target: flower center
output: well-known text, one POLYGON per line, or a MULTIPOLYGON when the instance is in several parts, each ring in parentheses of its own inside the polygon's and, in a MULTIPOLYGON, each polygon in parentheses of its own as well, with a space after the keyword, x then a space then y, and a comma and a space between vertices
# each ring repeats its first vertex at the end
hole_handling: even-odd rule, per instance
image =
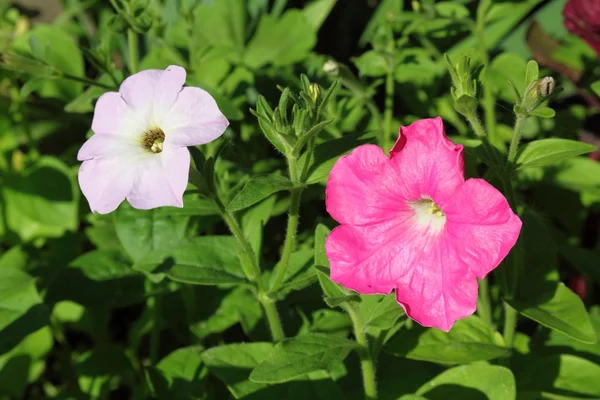
POLYGON ((441 232, 446 222, 446 216, 436 203, 432 201, 430 197, 425 197, 410 204, 411 207, 414 211, 415 222, 420 226, 427 229, 431 232, 441 232))
POLYGON ((429 208, 427 210, 428 213, 431 214, 435 215, 439 217, 443 217, 445 215, 441 210, 435 203, 436 202, 431 201, 430 204, 429 208))
POLYGON ((161 153, 163 150, 163 144, 165 139, 165 135, 163 131, 159 127, 155 127, 150 129, 145 132, 142 139, 142 146, 153 153, 161 153))

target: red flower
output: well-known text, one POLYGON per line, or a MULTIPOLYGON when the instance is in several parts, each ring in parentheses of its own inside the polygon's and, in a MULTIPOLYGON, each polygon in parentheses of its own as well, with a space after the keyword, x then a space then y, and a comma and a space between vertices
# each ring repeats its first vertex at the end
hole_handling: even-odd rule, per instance
POLYGON ((565 18, 565 25, 569 31, 585 40, 597 53, 600 58, 600 0, 569 0, 562 11, 565 18))

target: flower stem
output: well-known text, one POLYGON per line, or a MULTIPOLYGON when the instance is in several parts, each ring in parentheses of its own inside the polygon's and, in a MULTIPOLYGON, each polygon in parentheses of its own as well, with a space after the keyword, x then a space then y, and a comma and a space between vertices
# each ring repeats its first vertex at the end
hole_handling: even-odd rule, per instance
POLYGON ((139 71, 138 60, 138 40, 137 33, 131 29, 128 29, 128 39, 129 61, 129 65, 130 73, 133 74, 137 73, 139 71))
POLYGON ((375 364, 368 346, 366 334, 360 317, 356 309, 352 306, 346 306, 345 309, 348 313, 352 321, 355 339, 359 346, 358 353, 361 363, 363 379, 364 391, 366 400, 377 400, 376 375, 375 364))
POLYGON ((493 326, 491 304, 489 290, 489 283, 487 278, 484 279, 479 281, 479 294, 477 311, 480 317, 484 322, 490 326, 493 326))
POLYGON ((384 121, 381 142, 382 149, 387 153, 391 148, 389 141, 392 129, 393 108, 394 100, 395 83, 394 76, 394 71, 395 63, 394 59, 395 55, 395 42, 392 34, 390 32, 390 37, 388 41, 387 55, 388 61, 385 84, 385 100, 384 121))
MULTIPOLYGON (((518 285, 519 277, 524 255, 521 240, 518 239, 513 249, 513 262, 512 281, 508 289, 508 295, 510 299, 516 294, 518 285)), ((517 115, 507 159, 507 170, 511 172, 516 158, 517 150, 520 140, 524 124, 528 116, 517 115)), ((507 348, 512 348, 515 334, 518 315, 517 311, 505 302, 505 309, 504 337, 507 348)), ((505 177, 503 180, 508 202, 515 212, 517 212, 517 200, 514 188, 509 178, 505 177)))
MULTIPOLYGON (((299 209, 301 197, 301 189, 294 189, 291 193, 290 207, 289 212, 286 233, 281 261, 274 273, 275 278, 270 288, 271 293, 277 290, 284 279, 289 263, 294 246, 299 217, 299 209)), ((296 158, 288 157, 290 178, 293 183, 298 183, 297 163, 296 158)))
MULTIPOLYGON (((477 20, 474 28, 479 52, 482 58, 483 64, 485 67, 483 79, 485 80, 486 78, 490 63, 490 59, 485 41, 485 34, 484 30, 485 26, 485 17, 492 1, 481 1, 477 13, 477 20)), ((491 89, 491 85, 487 84, 483 86, 483 102, 482 106, 484 110, 486 129, 490 138, 493 140, 495 136, 496 119, 494 94, 491 89)))
POLYGON ((510 145, 509 150, 507 161, 508 165, 514 164, 516 157, 518 146, 521 138, 522 132, 521 132, 527 117, 518 115, 514 127, 513 134, 510 145))
POLYGON ((112 85, 105 84, 97 81, 92 80, 82 77, 80 77, 65 73, 62 73, 61 77, 68 79, 86 84, 88 85, 95 86, 106 89, 111 90, 118 90, 118 84, 112 85))
POLYGON ((259 294, 258 293, 259 300, 263 306, 268 322, 272 338, 276 342, 280 341, 284 338, 284 334, 280 318, 277 311, 275 304, 267 298, 263 298, 265 292, 265 288, 260 269, 253 251, 237 222, 231 213, 227 211, 218 198, 217 204, 224 220, 240 246, 244 255, 252 269, 253 277, 248 277, 249 280, 254 280, 257 286, 259 294))
POLYGON ((505 343, 508 348, 512 348, 514 344, 514 340, 516 331, 516 327, 518 315, 517 311, 506 302, 504 303, 505 315, 505 320, 503 334, 505 343))
MULTIPOLYGON (((280 318, 275 305, 273 301, 266 296, 265 287, 259 266, 253 250, 243 233, 232 213, 228 211, 216 193, 212 193, 212 198, 219 210, 222 217, 230 231, 237 241, 243 255, 251 269, 251 271, 244 270, 248 280, 255 283, 258 290, 258 298, 264 308, 272 338, 276 342, 281 341, 285 337, 280 318)), ((189 176, 190 182, 202 190, 207 187, 205 179, 193 168, 190 168, 190 174, 189 176)))

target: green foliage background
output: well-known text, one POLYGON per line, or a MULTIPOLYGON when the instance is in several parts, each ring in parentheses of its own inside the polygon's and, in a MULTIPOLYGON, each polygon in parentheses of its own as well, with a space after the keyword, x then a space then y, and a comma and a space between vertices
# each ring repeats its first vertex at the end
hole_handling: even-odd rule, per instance
POLYGON ((600 131, 597 120, 600 71, 597 55, 580 39, 567 33, 561 18, 565 0, 480 1, 240 0, 70 0, 39 2, 35 5, 0 0, 0 398, 55 399, 363 399, 361 364, 366 354, 376 360, 379 399, 600 399, 599 297, 600 163, 585 155, 596 148, 578 140, 600 131), (440 115, 452 139, 465 145, 467 176, 484 177, 496 187, 515 186, 523 225, 520 243, 524 253, 510 256, 489 279, 489 300, 481 299, 477 314, 458 322, 450 333, 421 327, 407 318, 392 296, 360 296, 331 282, 323 244, 334 224, 324 207, 324 185, 335 160, 363 143, 391 143, 400 125, 440 115), (226 210, 235 219, 253 252, 244 252, 222 221, 220 205, 190 184, 184 198, 185 207, 139 211, 125 203, 111 215, 92 214, 78 187, 76 152, 90 134, 94 103, 103 92, 116 90, 135 64, 130 48, 131 34, 138 42, 139 69, 163 69, 173 63, 187 68, 187 84, 208 90, 232 124, 222 138, 193 152, 195 164, 226 210), (327 121, 307 143, 314 152, 298 151, 298 162, 308 168, 298 180, 288 179, 288 161, 277 152, 286 148, 268 135, 269 127, 248 110, 269 116, 280 100, 279 85, 295 93, 307 88, 301 74, 320 86, 320 97, 337 81, 323 114, 327 121), (469 54, 472 68, 462 72, 475 81, 481 120, 493 150, 490 154, 462 114, 469 114, 471 103, 456 106, 444 53, 454 62, 469 54), (253 255, 265 282, 271 282, 285 251, 286 225, 294 193, 302 193, 299 224, 286 272, 276 290, 265 298, 246 272, 253 255), (552 75, 563 91, 529 115, 518 97, 539 77, 531 58, 540 63, 539 78, 552 75), (508 176, 502 172, 512 137, 515 114, 524 116, 521 145, 508 176), (287 340, 274 343, 267 321, 265 302, 277 308, 287 340), (516 335, 511 336, 505 317, 513 309, 519 313, 516 335))

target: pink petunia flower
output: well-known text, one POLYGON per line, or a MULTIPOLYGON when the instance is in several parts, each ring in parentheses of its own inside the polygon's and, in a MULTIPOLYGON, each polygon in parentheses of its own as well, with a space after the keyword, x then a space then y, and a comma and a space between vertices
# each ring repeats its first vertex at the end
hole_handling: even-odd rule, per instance
POLYGON ((445 136, 442 120, 438 118, 419 120, 408 127, 401 127, 399 137, 388 158, 376 145, 363 145, 337 161, 331 172, 326 191, 327 211, 342 225, 333 230, 326 242, 326 251, 331 267, 331 280, 362 294, 389 294, 394 288, 397 300, 411 318, 423 325, 449 331, 455 321, 475 313, 478 290, 477 278, 482 279, 502 261, 516 242, 522 224, 499 191, 482 179, 464 180, 462 146, 453 144, 445 136))
POLYGON ((208 143, 222 135, 229 123, 218 107, 214 99, 204 90, 194 87, 183 87, 186 79, 186 71, 180 66, 170 66, 165 70, 146 70, 133 75, 123 81, 118 92, 107 92, 98 99, 92 123, 93 136, 79 149, 78 160, 83 162, 79 171, 79 184, 93 211, 103 214, 114 211, 125 198, 132 206, 139 209, 148 209, 164 206, 183 207, 183 194, 187 186, 190 163, 190 154, 186 147, 208 143))

